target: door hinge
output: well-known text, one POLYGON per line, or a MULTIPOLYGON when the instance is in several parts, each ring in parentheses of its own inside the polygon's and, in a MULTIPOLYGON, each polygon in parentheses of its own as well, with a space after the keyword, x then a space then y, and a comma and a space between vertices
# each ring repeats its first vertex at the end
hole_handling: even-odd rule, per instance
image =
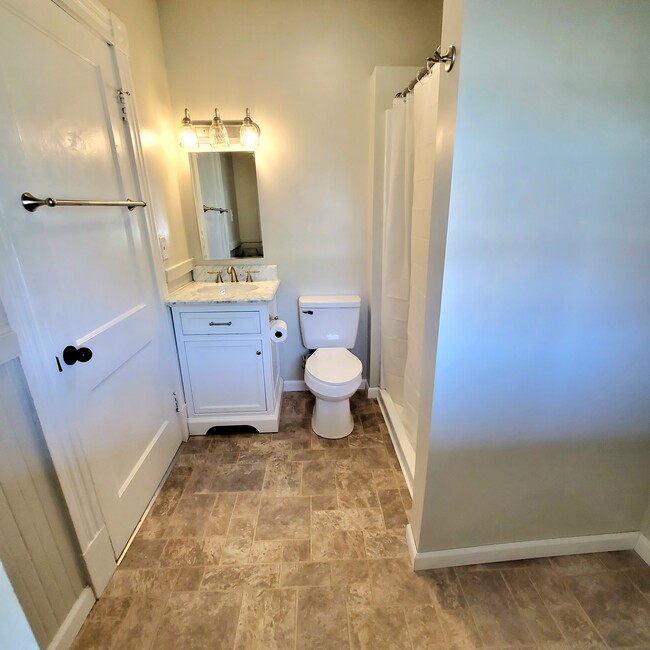
POLYGON ((131 93, 122 89, 118 89, 117 93, 120 105, 121 117, 124 122, 128 122, 128 116, 126 102, 126 96, 130 96, 131 93))
POLYGON ((174 403, 176 412, 180 412, 180 405, 178 397, 176 393, 174 391, 173 395, 174 403))

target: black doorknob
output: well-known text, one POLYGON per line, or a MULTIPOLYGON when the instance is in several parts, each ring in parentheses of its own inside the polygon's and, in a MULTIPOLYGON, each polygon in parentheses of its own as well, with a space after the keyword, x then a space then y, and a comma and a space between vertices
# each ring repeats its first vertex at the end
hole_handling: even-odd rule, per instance
POLYGON ((63 360, 68 365, 74 365, 78 361, 82 363, 86 363, 92 358, 93 354, 89 348, 83 347, 77 348, 71 345, 63 349, 63 360))

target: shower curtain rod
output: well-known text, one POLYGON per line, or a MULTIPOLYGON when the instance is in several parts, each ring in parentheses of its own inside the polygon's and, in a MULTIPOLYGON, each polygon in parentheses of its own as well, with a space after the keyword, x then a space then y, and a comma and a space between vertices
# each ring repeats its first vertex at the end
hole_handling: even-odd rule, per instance
POLYGON ((445 72, 449 72, 453 68, 456 58, 456 49, 454 45, 451 45, 443 56, 440 47, 437 48, 432 57, 428 57, 426 61, 426 65, 418 71, 414 79, 401 91, 395 94, 395 98, 401 97, 405 99, 408 93, 412 92, 417 83, 425 76, 427 75, 436 63, 445 63, 445 72))

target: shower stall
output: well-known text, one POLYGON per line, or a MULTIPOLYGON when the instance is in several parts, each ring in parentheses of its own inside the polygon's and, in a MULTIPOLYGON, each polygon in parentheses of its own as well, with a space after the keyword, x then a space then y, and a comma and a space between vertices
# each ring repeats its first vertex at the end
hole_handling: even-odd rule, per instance
POLYGON ((453 64, 450 56, 430 58, 409 86, 395 96, 390 109, 385 112, 383 197, 380 219, 375 219, 375 228, 381 223, 381 282, 379 294, 380 302, 379 386, 378 397, 408 484, 411 489, 415 466, 422 369, 426 290, 435 162, 438 95, 441 66, 434 63, 453 64))

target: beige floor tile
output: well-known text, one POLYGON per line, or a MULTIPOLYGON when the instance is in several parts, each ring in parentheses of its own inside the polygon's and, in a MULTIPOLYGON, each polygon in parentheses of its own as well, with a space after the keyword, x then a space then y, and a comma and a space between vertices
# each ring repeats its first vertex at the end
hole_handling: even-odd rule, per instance
POLYGON ((356 530, 385 531, 384 521, 380 508, 351 508, 349 509, 343 509, 316 511, 312 512, 312 527, 320 531, 335 530, 356 530))
POLYGON ((262 489, 266 468, 266 463, 251 463, 249 464, 238 463, 234 464, 220 466, 216 468, 212 486, 212 492, 227 492, 258 491, 262 489))
POLYGON ((355 468, 343 463, 338 463, 336 470, 336 484, 339 507, 344 508, 379 508, 379 502, 373 480, 372 475, 372 471, 368 469, 355 468))
POLYGON ((167 603, 153 646, 157 650, 177 650, 181 647, 185 650, 231 650, 234 645, 242 596, 241 592, 221 593, 217 592, 203 593, 192 593, 182 592, 172 594, 167 603))
POLYGON ((280 585, 282 587, 317 586, 330 586, 331 582, 330 564, 326 562, 300 562, 296 563, 285 563, 281 564, 280 585))
POLYGON ((312 535, 311 546, 311 553, 312 559, 317 561, 332 560, 355 559, 365 558, 366 555, 364 543, 363 532, 356 530, 325 530, 315 529, 312 535))
POLYGON ((200 589, 202 591, 217 591, 240 590, 245 587, 266 588, 273 588, 278 586, 279 580, 279 564, 261 564, 252 565, 221 567, 209 567, 205 569, 200 589))
POLYGON ((497 571, 484 571, 482 572, 461 572, 458 577, 473 619, 483 643, 487 646, 520 646, 531 645, 535 641, 501 573, 497 571))
POLYGON ((320 511, 325 510, 333 510, 338 509, 338 501, 335 493, 332 495, 316 496, 312 496, 311 500, 312 508, 312 512, 320 511))
POLYGON ((527 568, 526 571, 564 637, 571 644, 579 644, 585 648, 602 648, 606 646, 587 615, 573 594, 567 587, 564 577, 554 569, 548 568, 527 568))
POLYGON ((368 562, 365 560, 340 560, 330 562, 330 567, 333 585, 349 584, 356 583, 369 583, 370 576, 368 562))
POLYGON ((265 496, 299 496, 301 493, 302 471, 302 464, 298 462, 271 461, 267 463, 267 468, 262 491, 265 496))
POLYGON ((302 650, 316 649, 321 650, 343 650, 349 647, 349 640, 346 599, 344 590, 339 587, 310 587, 298 589, 297 620, 297 641, 296 646, 302 650))
POLYGON ((153 539, 155 540, 135 539, 132 543, 120 566, 124 569, 149 568, 157 566, 168 540, 153 539))
POLYGON ((403 502, 398 489, 391 490, 379 489, 377 491, 386 528, 389 529, 399 528, 403 529, 408 522, 403 502))
POLYGON ((557 643, 563 641, 563 636, 524 569, 515 569, 502 572, 509 588, 536 643, 557 643))
POLYGON ((642 569, 648 569, 648 565, 643 560, 635 551, 631 550, 626 551, 608 552, 597 554, 598 559, 606 568, 611 570, 642 569))
POLYGON ((350 646, 352 650, 375 650, 380 647, 393 650, 412 650, 403 607, 384 607, 350 606, 349 611, 350 635, 350 646))
POLYGON ((311 502, 309 497, 269 497, 263 496, 255 536, 256 540, 304 539, 310 537, 310 522, 311 502))
POLYGON ((556 570, 561 574, 567 576, 594 573, 600 573, 606 569, 600 558, 600 554, 582 554, 578 555, 573 555, 554 557, 550 559, 556 570))
POLYGON ((302 484, 302 494, 306 496, 317 495, 336 495, 335 468, 335 461, 326 460, 303 461, 302 484))
POLYGON ((235 645, 235 650, 278 650, 293 649, 295 645, 295 626, 297 593, 294 589, 256 589, 245 592, 240 614, 235 645))
POLYGON ((422 606, 407 607, 404 612, 411 641, 414 649, 437 648, 443 649, 446 645, 444 635, 438 615, 433 605, 420 605, 422 606))
POLYGON ((650 569, 632 551, 495 563, 413 573, 406 551, 403 526, 412 502, 377 404, 358 395, 352 397, 355 431, 345 441, 325 441, 312 435, 309 418, 314 398, 305 392, 290 396, 282 415, 280 433, 197 436, 182 446, 178 459, 129 551, 75 641, 74 650, 233 648, 288 648, 364 648, 411 648, 415 650, 459 648, 562 650, 606 647, 603 637, 614 647, 649 648, 650 569))
POLYGON ((150 647, 153 641, 164 611, 167 602, 169 598, 169 594, 149 594, 135 597, 127 615, 120 626, 113 647, 122 650, 139 650, 150 647))
POLYGON ((223 541, 221 552, 221 558, 220 563, 224 565, 229 564, 244 564, 248 563, 254 539, 255 523, 248 518, 239 519, 232 517, 230 522, 227 534, 223 541))
POLYGON ((307 561, 311 559, 311 542, 308 538, 304 540, 291 540, 282 542, 282 562, 294 562, 307 561))
POLYGON ((407 606, 427 604, 432 603, 432 595, 430 581, 427 575, 422 575, 413 571, 408 558, 398 558, 396 559, 388 559, 368 560, 373 600, 378 606, 394 606, 397 602, 402 606, 407 606))
POLYGON ((625 571, 625 575, 635 584, 638 589, 648 597, 650 597, 650 567, 647 566, 640 569, 630 569, 625 571))
POLYGON ((364 540, 367 557, 375 559, 382 558, 409 557, 408 549, 406 541, 405 530, 378 531, 364 531, 364 540))
POLYGON ((251 546, 249 558, 249 563, 253 564, 268 563, 277 563, 282 561, 283 557, 283 542, 279 541, 254 541, 251 546))
POLYGON ((201 566, 206 564, 203 547, 203 539, 174 538, 168 540, 161 556, 160 563, 162 567, 201 566))
POLYGON ((610 647, 650 647, 650 602, 639 592, 622 572, 611 572, 604 574, 573 576, 567 579, 567 583, 603 638, 610 647))

